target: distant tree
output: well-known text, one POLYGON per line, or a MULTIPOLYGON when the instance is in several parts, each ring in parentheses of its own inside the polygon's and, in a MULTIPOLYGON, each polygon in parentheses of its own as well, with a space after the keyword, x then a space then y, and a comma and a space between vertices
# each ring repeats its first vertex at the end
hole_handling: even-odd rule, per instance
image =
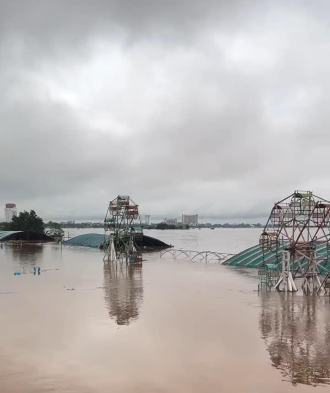
POLYGON ((163 222, 156 225, 155 229, 159 229, 163 230, 168 229, 184 229, 188 229, 191 227, 188 224, 184 225, 185 226, 179 225, 180 226, 166 224, 166 223, 163 222))
POLYGON ((64 233, 64 232, 60 224, 56 222, 49 221, 47 225, 47 229, 46 234, 50 236, 63 237, 64 233))
POLYGON ((170 226, 168 224, 164 223, 161 223, 157 224, 155 229, 159 229, 163 230, 165 229, 169 229, 170 226))
POLYGON ((5 230, 30 231, 40 232, 43 233, 45 228, 43 220, 38 216, 34 210, 29 211, 31 212, 23 211, 25 212, 20 212, 18 216, 14 216, 11 222, 5 224, 5 230))

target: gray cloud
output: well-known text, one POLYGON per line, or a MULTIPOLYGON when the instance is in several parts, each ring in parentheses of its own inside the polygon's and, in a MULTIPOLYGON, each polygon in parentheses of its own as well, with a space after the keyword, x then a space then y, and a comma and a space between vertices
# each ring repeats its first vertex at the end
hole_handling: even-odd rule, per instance
POLYGON ((294 1, 289 4, 284 2, 238 1, 229 2, 159 1, 35 1, 0 1, 0 206, 13 200, 20 209, 34 209, 45 218, 98 218, 104 215, 108 201, 120 193, 129 194, 141 205, 142 212, 160 216, 170 216, 198 212, 201 216, 222 219, 252 219, 266 216, 273 202, 289 194, 295 189, 311 189, 320 195, 330 199, 327 171, 329 151, 329 57, 327 50, 330 35, 325 16, 330 10, 327 2, 294 1))

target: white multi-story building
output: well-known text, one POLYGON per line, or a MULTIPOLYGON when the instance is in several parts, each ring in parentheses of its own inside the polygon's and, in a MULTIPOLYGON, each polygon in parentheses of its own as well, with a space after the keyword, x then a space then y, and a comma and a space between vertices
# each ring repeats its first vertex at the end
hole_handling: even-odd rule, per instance
POLYGON ((12 203, 7 203, 4 210, 5 212, 5 220, 7 223, 12 221, 12 218, 15 216, 17 216, 17 211, 16 204, 12 203))
POLYGON ((192 215, 190 215, 182 214, 182 224, 189 224, 187 225, 197 226, 198 224, 198 214, 192 215))
POLYGON ((151 215, 145 215, 145 223, 146 225, 150 225, 151 223, 151 215))

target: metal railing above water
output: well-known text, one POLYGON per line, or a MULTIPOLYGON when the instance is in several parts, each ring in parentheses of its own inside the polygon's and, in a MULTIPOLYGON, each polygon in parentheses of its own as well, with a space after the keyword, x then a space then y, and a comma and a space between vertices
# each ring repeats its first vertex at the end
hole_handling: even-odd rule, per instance
POLYGON ((191 261, 195 260, 207 262, 216 261, 220 264, 224 263, 227 260, 236 254, 225 253, 210 251, 199 251, 179 249, 175 249, 171 248, 172 249, 165 250, 160 252, 160 257, 162 257, 167 254, 167 255, 171 255, 173 259, 177 259, 179 257, 183 257, 187 258, 191 261))

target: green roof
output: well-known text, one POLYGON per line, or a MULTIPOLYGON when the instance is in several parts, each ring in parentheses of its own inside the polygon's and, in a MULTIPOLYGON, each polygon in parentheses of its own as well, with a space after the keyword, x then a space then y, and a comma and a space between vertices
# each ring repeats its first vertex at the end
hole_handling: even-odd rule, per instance
POLYGON ((105 238, 104 234, 96 234, 92 233, 90 234, 86 234, 80 235, 63 242, 62 244, 68 246, 85 247, 94 248, 98 248, 100 244, 104 243, 105 238))
POLYGON ((4 241, 13 234, 17 233, 21 233, 24 231, 0 231, 0 241, 4 241))
MULTIPOLYGON (((239 253, 227 260, 223 263, 224 265, 245 267, 250 268, 258 268, 265 260, 265 263, 270 264, 278 263, 280 261, 276 261, 276 252, 273 251, 265 253, 263 257, 263 253, 259 245, 257 245, 239 253)), ((326 244, 323 243, 316 245, 316 249, 317 257, 321 258, 325 256, 327 252, 326 244)), ((328 261, 325 259, 320 265, 326 269, 330 270, 330 260, 328 261)), ((304 267, 307 262, 306 258, 301 257, 300 262, 304 267)), ((278 256, 280 256, 283 250, 283 246, 278 249, 278 256)), ((295 262, 294 268, 298 268, 298 262, 295 262)))

